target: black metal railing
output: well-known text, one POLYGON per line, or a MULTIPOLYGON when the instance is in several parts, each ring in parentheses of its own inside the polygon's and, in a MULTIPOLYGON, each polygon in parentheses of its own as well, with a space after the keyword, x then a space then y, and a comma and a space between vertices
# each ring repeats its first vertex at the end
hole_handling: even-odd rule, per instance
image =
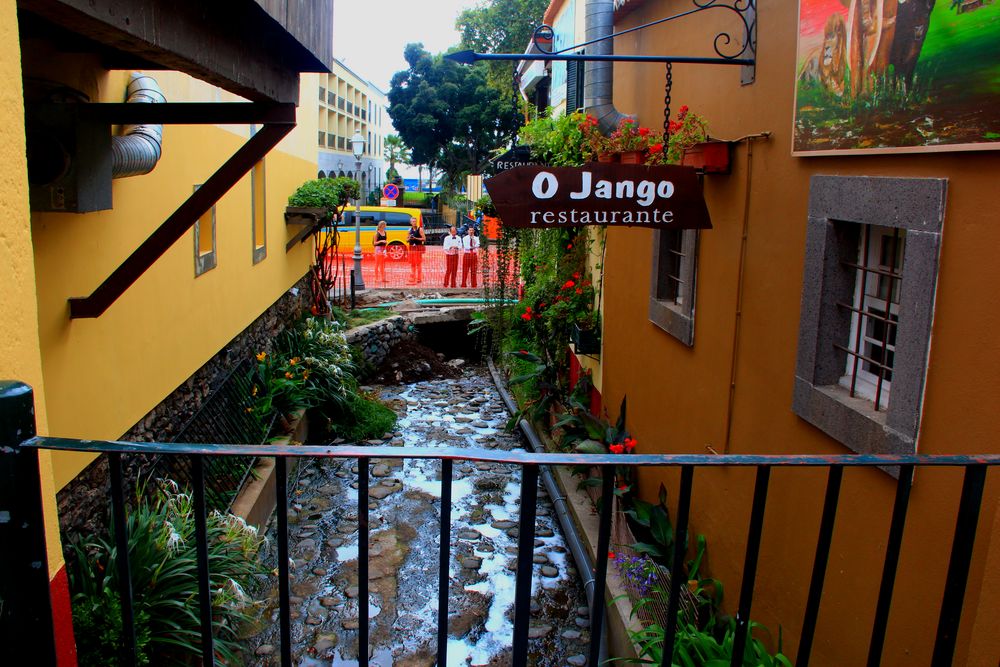
MULTIPOLYGON (((109 456, 112 486, 112 511, 119 556, 124 638, 122 665, 136 664, 122 474, 122 455, 149 454, 189 457, 194 473, 194 500, 198 543, 202 655, 214 656, 205 517, 204 462, 224 455, 274 456, 276 473, 280 656, 282 665, 291 665, 291 617, 289 584, 287 460, 291 458, 352 459, 358 461, 359 601, 368 600, 369 464, 374 459, 441 459, 441 505, 438 607, 438 664, 447 664, 448 568, 451 556, 450 532, 453 461, 493 462, 522 468, 513 630, 512 665, 527 665, 533 551, 539 471, 542 466, 593 466, 603 470, 602 497, 612 498, 615 469, 624 459, 617 455, 547 454, 479 449, 339 446, 272 446, 106 442, 34 436, 31 390, 22 384, 0 384, 0 516, 11 517, 0 525, 0 599, 5 600, 0 621, 0 638, 17 651, 17 637, 35 637, 30 664, 54 664, 51 627, 36 628, 32 623, 51 626, 47 579, 44 575, 45 549, 38 464, 38 450, 102 452, 109 456)), ((809 663, 845 467, 896 467, 899 471, 868 655, 868 665, 880 665, 915 468, 958 467, 965 471, 933 649, 932 666, 952 664, 988 468, 1000 464, 1000 455, 892 456, 629 455, 628 465, 680 468, 680 481, 673 556, 674 571, 681 571, 687 543, 692 494, 697 469, 725 467, 753 468, 756 472, 736 622, 731 665, 740 667, 747 642, 770 478, 774 469, 827 468, 828 473, 824 503, 796 663, 801 667, 809 663)), ((604 630, 605 591, 609 552, 613 502, 602 502, 600 512, 594 599, 591 611, 591 644, 588 664, 597 665, 599 640, 604 630)), ((664 665, 671 664, 676 619, 683 577, 672 577, 668 601, 668 626, 663 647, 664 665)), ((359 665, 368 665, 369 605, 359 603, 359 665)))
MULTIPOLYGON (((263 423, 254 412, 254 386, 263 386, 256 376, 256 368, 250 360, 243 360, 229 371, 200 407, 179 430, 170 441, 183 443, 222 444, 263 443, 268 437, 274 417, 263 423)), ((242 456, 212 457, 205 462, 204 490, 208 510, 227 511, 250 475, 257 458, 242 456)), ((184 488, 193 489, 195 472, 190 458, 160 455, 156 458, 152 471, 153 476, 171 479, 184 488)))

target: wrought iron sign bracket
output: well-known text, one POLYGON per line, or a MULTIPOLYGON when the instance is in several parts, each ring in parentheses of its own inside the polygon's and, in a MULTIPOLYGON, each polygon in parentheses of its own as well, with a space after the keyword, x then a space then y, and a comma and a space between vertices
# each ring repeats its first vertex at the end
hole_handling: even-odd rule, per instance
POLYGON ((469 50, 448 54, 445 58, 463 64, 471 64, 479 60, 496 61, 575 61, 594 62, 598 61, 738 65, 742 67, 741 80, 742 85, 753 83, 755 76, 757 23, 756 18, 756 0, 692 0, 694 8, 641 25, 555 51, 550 50, 554 34, 553 28, 548 25, 541 25, 533 32, 531 53, 503 54, 479 53, 469 50), (729 11, 738 17, 742 33, 736 41, 728 31, 719 32, 713 39, 713 47, 717 57, 656 55, 601 55, 575 53, 580 49, 596 43, 645 29, 653 26, 716 9, 729 11))

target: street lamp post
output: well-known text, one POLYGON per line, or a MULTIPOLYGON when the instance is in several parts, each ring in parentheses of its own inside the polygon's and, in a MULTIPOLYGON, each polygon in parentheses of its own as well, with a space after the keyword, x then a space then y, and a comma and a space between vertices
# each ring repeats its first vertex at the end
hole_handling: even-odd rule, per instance
POLYGON ((360 191, 362 186, 361 175, 361 159, 364 153, 365 145, 364 137, 356 131, 350 141, 356 162, 356 168, 355 172, 359 187, 359 194, 356 200, 355 221, 355 242, 353 258, 354 270, 353 286, 356 291, 365 289, 362 273, 362 251, 360 241, 360 216, 361 196, 360 191))

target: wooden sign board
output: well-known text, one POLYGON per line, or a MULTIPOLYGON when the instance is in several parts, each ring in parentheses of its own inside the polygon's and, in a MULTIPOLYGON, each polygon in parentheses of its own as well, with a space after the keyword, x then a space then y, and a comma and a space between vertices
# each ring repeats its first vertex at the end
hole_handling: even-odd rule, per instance
POLYGON ((591 163, 581 167, 520 166, 503 172, 484 182, 504 226, 518 228, 574 227, 581 226, 635 226, 672 229, 709 229, 711 222, 695 168, 678 166, 652 166, 611 163, 591 163))
POLYGON ((522 166, 536 166, 539 164, 531 158, 530 149, 526 146, 516 146, 503 154, 491 160, 489 168, 494 176, 511 169, 522 166))

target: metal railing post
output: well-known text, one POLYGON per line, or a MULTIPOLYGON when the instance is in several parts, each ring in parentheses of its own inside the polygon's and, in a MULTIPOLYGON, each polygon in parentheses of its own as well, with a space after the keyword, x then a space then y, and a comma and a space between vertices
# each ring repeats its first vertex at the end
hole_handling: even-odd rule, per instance
POLYGON ((10 664, 56 665, 55 637, 51 606, 41 484, 37 449, 20 447, 23 442, 35 436, 35 418, 32 389, 26 384, 14 381, 0 381, 0 543, 3 547, 0 551, 0 643, 13 653, 10 664))

